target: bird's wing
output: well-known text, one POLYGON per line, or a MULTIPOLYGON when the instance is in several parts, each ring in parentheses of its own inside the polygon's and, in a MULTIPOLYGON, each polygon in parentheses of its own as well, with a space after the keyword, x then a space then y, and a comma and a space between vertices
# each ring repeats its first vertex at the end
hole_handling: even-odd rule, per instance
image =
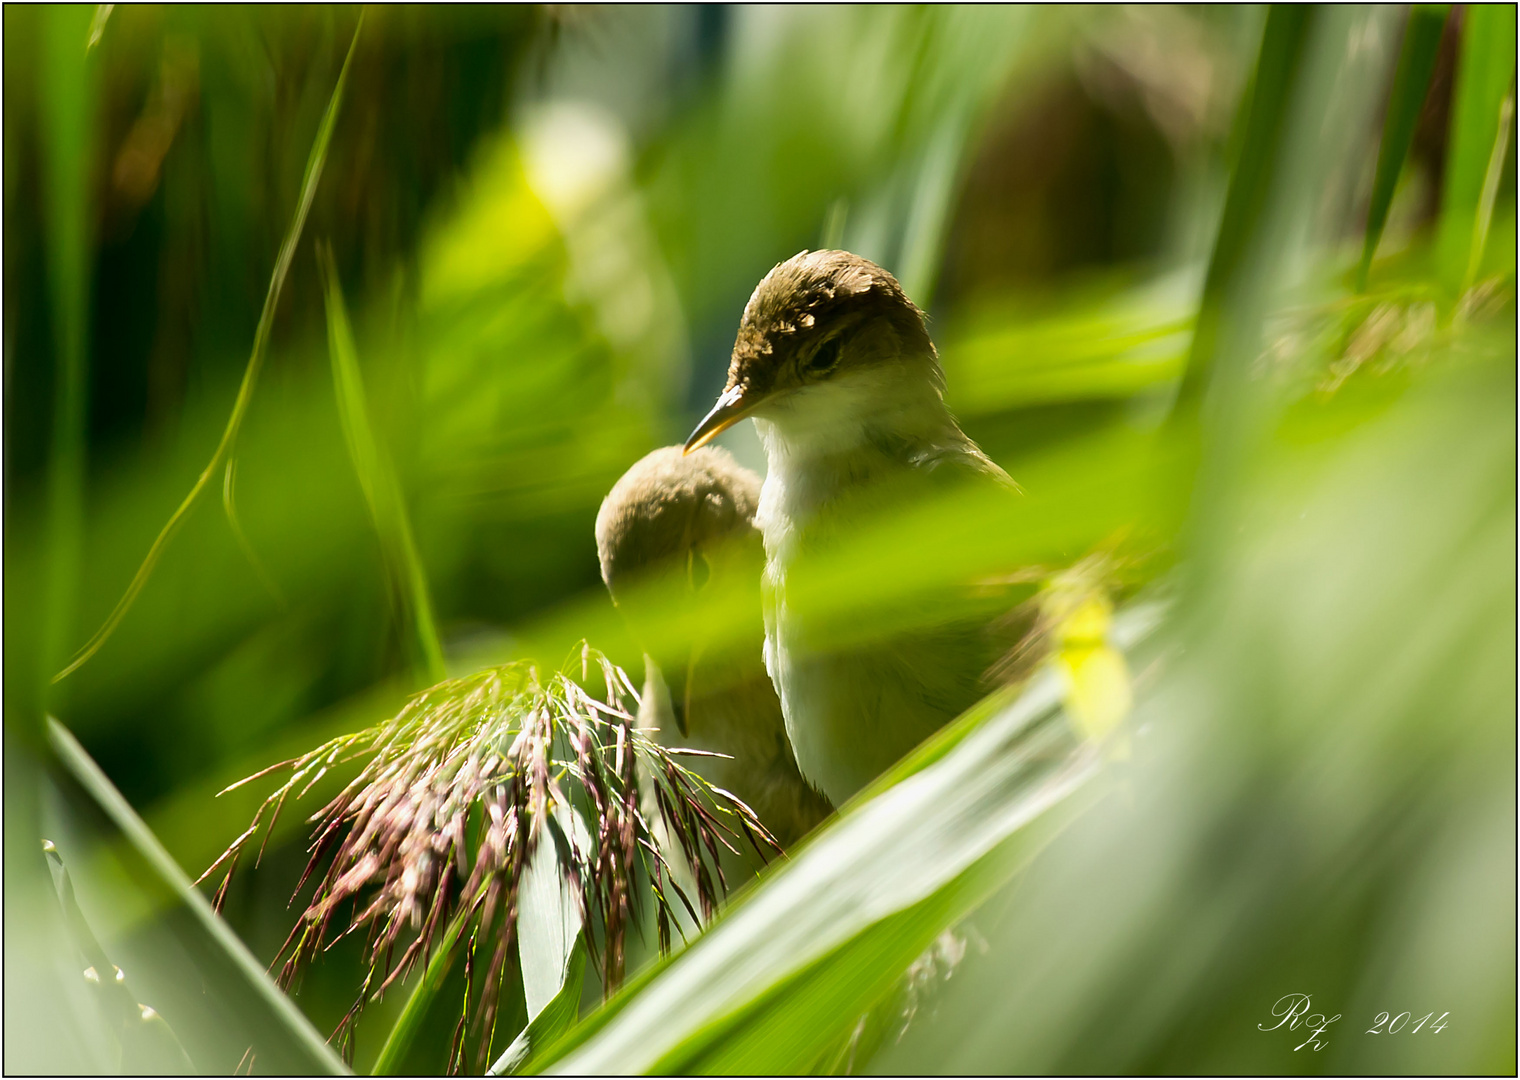
POLYGON ((954 482, 990 480, 1014 493, 1022 493, 1022 489, 1007 473, 970 440, 963 438, 949 444, 936 446, 917 457, 913 464, 937 480, 954 482))
MULTIPOLYGON (((1025 675, 1040 650, 1033 634, 1033 614, 1028 602, 1035 591, 1035 580, 1017 576, 1006 579, 968 581, 956 593, 962 601, 973 599, 973 606, 982 609, 980 615, 969 615, 959 629, 967 636, 959 645, 967 657, 978 657, 975 684, 982 693, 994 685, 1025 675)), ((939 491, 968 487, 979 488, 994 502, 1023 496, 1023 489, 969 439, 934 448, 917 464, 929 487, 939 491)), ((944 687, 948 695, 962 693, 964 686, 944 687)), ((943 640, 953 640, 953 633, 943 640)))

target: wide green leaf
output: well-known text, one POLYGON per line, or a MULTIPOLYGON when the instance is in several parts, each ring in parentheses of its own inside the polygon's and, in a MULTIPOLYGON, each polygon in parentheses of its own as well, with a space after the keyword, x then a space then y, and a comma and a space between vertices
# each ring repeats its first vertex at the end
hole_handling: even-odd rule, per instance
POLYGON ((533 1057, 555 1042, 577 1020, 587 959, 579 901, 566 877, 559 845, 567 840, 581 850, 591 850, 592 837, 580 814, 569 805, 556 805, 553 819, 559 827, 546 829, 535 848, 520 890, 516 941, 519 960, 517 975, 521 980, 527 1023, 487 1072, 491 1075, 512 1075, 520 1071, 533 1057))
MULTIPOLYGON (((906 767, 918 770, 869 790, 783 864, 776 865, 684 952, 645 979, 631 985, 560 1047, 547 1070, 559 1073, 795 1072, 808 1068, 864 1013, 885 997, 915 958, 1019 868, 1059 826, 1064 814, 1050 814, 1096 774, 1101 754, 1072 735, 1063 715, 1059 680, 1048 670, 1019 694, 995 694, 924 746, 906 767)), ((1154 623, 1154 610, 1130 612, 1117 638, 1130 645, 1154 623)))
MULTIPOLYGON (((567 879, 552 829, 546 829, 534 850, 520 890, 517 942, 527 1015, 530 1023, 562 992, 582 929, 582 918, 575 892, 567 879)), ((594 841, 584 822, 574 809, 561 803, 555 807, 554 817, 565 837, 581 850, 590 850, 594 841)))

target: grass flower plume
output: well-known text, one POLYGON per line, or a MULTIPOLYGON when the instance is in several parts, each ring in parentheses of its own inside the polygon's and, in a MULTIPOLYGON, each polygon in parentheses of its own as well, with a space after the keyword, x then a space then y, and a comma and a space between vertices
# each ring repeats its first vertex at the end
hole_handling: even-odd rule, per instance
MULTIPOLYGON (((263 802, 251 825, 201 877, 224 871, 215 902, 221 906, 241 852, 275 820, 289 795, 303 796, 328 771, 345 762, 363 760, 360 773, 314 816, 309 861, 294 894, 315 878, 315 889, 276 959, 281 985, 288 986, 313 957, 347 934, 364 931, 368 966, 362 990, 333 1037, 351 1051, 352 1026, 362 1007, 439 950, 468 942, 467 964, 488 955, 483 979, 469 978, 475 1000, 466 999, 481 1056, 489 1049, 502 982, 517 929, 519 888, 536 847, 548 837, 580 912, 586 946, 610 990, 623 980, 627 928, 641 894, 652 902, 661 949, 669 949, 674 897, 694 919, 710 915, 724 888, 718 850, 743 842, 760 851, 776 845, 750 809, 732 795, 707 783, 676 759, 703 752, 666 748, 635 723, 639 695, 622 670, 584 642, 560 671, 547 672, 531 661, 519 661, 440 683, 412 697, 399 714, 367 730, 343 736, 227 788, 286 769, 289 777, 263 802), (643 807, 658 806, 668 836, 694 871, 695 897, 676 883, 643 807), (586 830, 566 830, 555 817, 582 812, 591 820, 586 830), (641 806, 640 783, 651 795, 641 806)), ((454 1040, 462 1047, 464 1017, 454 1040)))

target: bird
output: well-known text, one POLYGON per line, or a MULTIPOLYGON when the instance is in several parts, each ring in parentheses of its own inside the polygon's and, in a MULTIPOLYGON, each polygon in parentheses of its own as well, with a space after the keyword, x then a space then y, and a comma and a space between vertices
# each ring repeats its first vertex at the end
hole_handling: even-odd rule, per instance
POLYGON ((617 481, 599 507, 595 529, 600 567, 605 585, 645 653, 646 676, 640 722, 656 716, 661 740, 728 756, 700 759, 697 768, 706 779, 743 799, 784 850, 832 813, 833 807, 798 772, 778 698, 764 666, 760 581, 764 555, 761 537, 754 522, 762 482, 723 449, 709 446, 689 455, 680 444, 655 450, 641 458, 617 481), (695 622, 708 618, 713 604, 727 605, 731 632, 696 646, 664 631, 673 615, 695 622))
MULTIPOLYGON (((724 389, 684 445, 687 453, 697 453, 714 437, 742 419, 751 418, 766 452, 767 470, 755 519, 764 540, 765 665, 780 698, 785 725, 802 775, 838 806, 991 689, 988 673, 1020 633, 1004 620, 968 610, 946 592, 926 598, 911 613, 910 624, 864 640, 831 631, 831 616, 795 585, 811 564, 839 550, 852 528, 879 511, 966 485, 993 500, 1015 497, 1019 486, 960 429, 944 400, 945 377, 923 315, 891 273, 866 258, 841 250, 804 251, 770 269, 757 286, 742 313, 724 389)), ((903 551, 902 559, 926 558, 925 552, 903 551)))

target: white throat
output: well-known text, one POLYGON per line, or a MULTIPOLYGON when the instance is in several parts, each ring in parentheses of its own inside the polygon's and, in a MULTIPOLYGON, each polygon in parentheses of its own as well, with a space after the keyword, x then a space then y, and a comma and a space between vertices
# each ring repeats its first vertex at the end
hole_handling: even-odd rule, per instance
POLYGON ((769 560, 787 562, 798 531, 805 528, 821 507, 849 489, 912 465, 934 449, 962 438, 926 368, 922 373, 900 365, 884 365, 853 372, 795 392, 755 417, 756 428, 767 453, 767 471, 756 521, 764 535, 769 560))

